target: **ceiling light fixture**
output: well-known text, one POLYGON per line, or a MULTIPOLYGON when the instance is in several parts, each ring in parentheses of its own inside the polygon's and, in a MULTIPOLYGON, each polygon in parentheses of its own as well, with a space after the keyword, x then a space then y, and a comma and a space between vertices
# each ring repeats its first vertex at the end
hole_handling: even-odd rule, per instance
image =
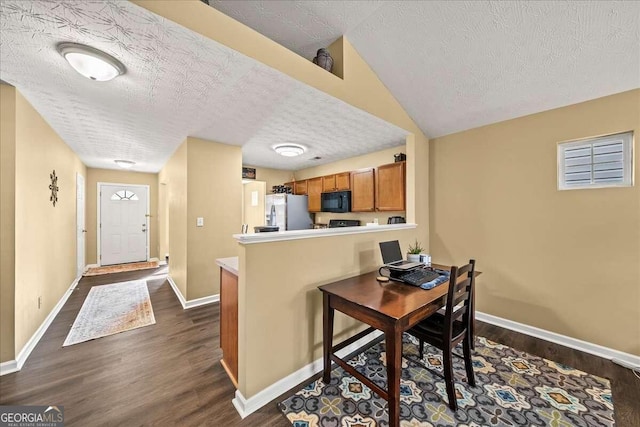
POLYGON ((286 144, 282 144, 274 146, 273 149, 279 154, 283 156, 290 157, 294 157, 302 154, 307 150, 304 146, 296 144, 288 143, 286 144))
POLYGON ((128 169, 135 165, 135 162, 127 160, 117 160, 113 161, 119 166, 122 168, 127 169, 128 169))
POLYGON ((108 54, 92 47, 80 44, 68 42, 62 42, 56 46, 58 51, 69 63, 76 71, 86 77, 96 81, 108 81, 126 72, 125 66, 115 58, 108 54))

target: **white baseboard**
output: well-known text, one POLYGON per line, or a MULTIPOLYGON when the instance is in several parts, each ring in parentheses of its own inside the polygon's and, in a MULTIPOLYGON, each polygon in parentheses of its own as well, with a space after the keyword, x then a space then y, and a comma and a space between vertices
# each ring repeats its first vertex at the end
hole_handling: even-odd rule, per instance
POLYGON ((11 360, 4 362, 0 363, 0 376, 1 376, 19 371, 16 360, 11 360))
POLYGON ((640 356, 631 354, 577 339, 556 333, 502 318, 481 312, 476 312, 476 319, 488 323, 558 344, 600 357, 610 360, 615 359, 636 368, 640 367, 640 356))
POLYGON ((167 279, 182 306, 185 310, 220 301, 220 295, 216 294, 192 300, 186 300, 173 280, 171 276, 167 275, 167 279))
MULTIPOLYGON (((235 397, 232 402, 240 416, 244 418, 256 411, 280 395, 323 370, 323 359, 319 358, 314 361, 275 383, 264 389, 248 399, 244 397, 240 391, 236 390, 235 397)), ((357 350, 383 334, 381 331, 376 330, 358 340, 336 353, 339 357, 343 357, 357 350)))
POLYGON ((82 276, 76 277, 70 286, 60 299, 56 305, 48 315, 40 326, 18 354, 15 360, 10 361, 0 364, 0 376, 11 373, 16 372, 21 370, 28 357, 62 308, 77 285, 82 276))

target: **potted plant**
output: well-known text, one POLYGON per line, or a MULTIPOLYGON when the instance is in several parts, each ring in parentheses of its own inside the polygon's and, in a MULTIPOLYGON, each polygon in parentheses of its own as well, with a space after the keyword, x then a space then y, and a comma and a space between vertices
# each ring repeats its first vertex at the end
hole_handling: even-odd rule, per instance
POLYGON ((407 255, 407 260, 410 262, 420 262, 420 255, 423 251, 424 249, 421 245, 416 239, 414 244, 413 245, 409 245, 409 249, 407 255))

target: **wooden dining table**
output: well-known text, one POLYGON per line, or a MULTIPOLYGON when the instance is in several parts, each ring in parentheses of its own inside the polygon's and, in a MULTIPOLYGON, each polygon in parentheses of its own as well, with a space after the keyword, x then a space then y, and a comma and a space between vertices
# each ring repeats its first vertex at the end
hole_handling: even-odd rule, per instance
MULTIPOLYGON (((331 380, 332 361, 359 380, 388 402, 389 426, 399 427, 400 399, 400 387, 402 352, 402 340, 403 332, 434 313, 445 305, 449 281, 428 290, 393 281, 385 282, 376 281, 379 272, 372 272, 320 286, 319 290, 323 293, 323 380, 327 385, 331 380), (335 354, 336 352, 375 330, 381 330, 385 336, 385 346, 387 358, 387 390, 383 389, 335 354), (366 324, 370 327, 356 335, 334 346, 333 341, 334 310, 339 311, 366 324)), ((437 265, 432 267, 450 271, 450 266, 437 265)))

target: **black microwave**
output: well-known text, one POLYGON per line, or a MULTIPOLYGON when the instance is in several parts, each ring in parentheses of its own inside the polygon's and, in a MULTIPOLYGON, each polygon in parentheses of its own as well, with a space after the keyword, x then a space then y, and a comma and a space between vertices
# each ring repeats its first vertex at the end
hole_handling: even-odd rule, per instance
POLYGON ((342 213, 351 211, 351 191, 340 191, 334 192, 321 193, 321 211, 325 212, 342 213))

